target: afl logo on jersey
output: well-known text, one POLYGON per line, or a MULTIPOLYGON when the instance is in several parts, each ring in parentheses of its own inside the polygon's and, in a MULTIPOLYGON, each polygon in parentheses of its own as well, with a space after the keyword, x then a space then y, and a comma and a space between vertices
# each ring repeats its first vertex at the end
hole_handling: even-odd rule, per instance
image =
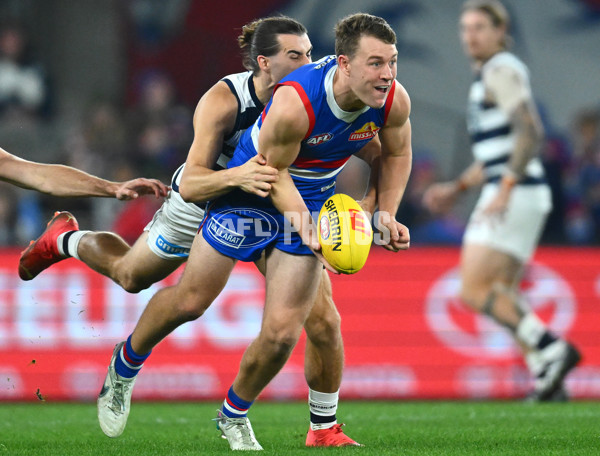
POLYGON ((324 133, 319 135, 311 137, 306 141, 306 144, 310 146, 316 146, 324 143, 330 141, 333 137, 334 136, 330 133, 324 133))
POLYGON ((352 133, 349 137, 349 141, 356 141, 369 140, 373 138, 377 133, 381 127, 376 126, 374 122, 367 122, 364 126, 357 130, 352 133))

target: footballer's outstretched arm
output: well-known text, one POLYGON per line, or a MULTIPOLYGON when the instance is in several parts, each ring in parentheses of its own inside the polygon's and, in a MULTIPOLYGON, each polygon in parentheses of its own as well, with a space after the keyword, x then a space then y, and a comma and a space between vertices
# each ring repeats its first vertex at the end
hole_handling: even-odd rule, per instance
POLYGON ((141 195, 153 194, 157 197, 166 196, 168 188, 158 180, 141 178, 119 183, 109 181, 96 177, 77 169, 67 166, 55 164, 44 164, 25 160, 15 156, 0 148, 0 179, 21 187, 60 197, 113 197, 124 200, 136 198, 141 195))

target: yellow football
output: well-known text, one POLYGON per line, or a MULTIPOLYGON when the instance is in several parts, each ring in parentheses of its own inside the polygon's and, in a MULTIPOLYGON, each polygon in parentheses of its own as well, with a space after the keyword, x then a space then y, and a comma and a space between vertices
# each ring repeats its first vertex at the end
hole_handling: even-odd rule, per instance
POLYGON ((328 262, 339 272, 346 274, 352 274, 358 272, 364 265, 368 257, 373 237, 370 221, 357 202, 349 196, 344 194, 335 194, 324 203, 319 215, 318 226, 318 233, 323 255, 328 262))

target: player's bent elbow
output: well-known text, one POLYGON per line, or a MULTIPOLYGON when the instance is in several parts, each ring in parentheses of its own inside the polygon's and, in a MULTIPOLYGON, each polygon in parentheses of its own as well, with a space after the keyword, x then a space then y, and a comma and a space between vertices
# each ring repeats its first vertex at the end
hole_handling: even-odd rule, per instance
POLYGON ((191 191, 191 187, 188 183, 187 185, 182 179, 182 181, 179 188, 179 193, 181 197, 185 202, 192 203, 194 202, 194 196, 191 191))

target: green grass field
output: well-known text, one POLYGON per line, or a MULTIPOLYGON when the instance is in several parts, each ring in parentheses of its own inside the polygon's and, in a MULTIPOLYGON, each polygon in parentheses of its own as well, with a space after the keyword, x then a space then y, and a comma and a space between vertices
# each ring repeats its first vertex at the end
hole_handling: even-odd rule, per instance
MULTIPOLYGON (((303 447, 308 419, 308 409, 306 403, 279 403, 259 402, 253 406, 250 417, 256 434, 267 454, 280 455, 335 454, 342 453, 365 456, 392 455, 600 455, 600 404, 589 402, 535 405, 513 402, 345 402, 338 409, 338 417, 347 424, 345 429, 350 436, 365 445, 360 448, 318 449, 303 447)), ((220 439, 212 421, 218 403, 134 403, 128 425, 123 435, 115 440, 105 437, 97 424, 95 404, 61 404, 49 402, 26 404, 0 403, 0 455, 55 456, 102 455, 218 455, 230 453, 227 441, 220 439)))

